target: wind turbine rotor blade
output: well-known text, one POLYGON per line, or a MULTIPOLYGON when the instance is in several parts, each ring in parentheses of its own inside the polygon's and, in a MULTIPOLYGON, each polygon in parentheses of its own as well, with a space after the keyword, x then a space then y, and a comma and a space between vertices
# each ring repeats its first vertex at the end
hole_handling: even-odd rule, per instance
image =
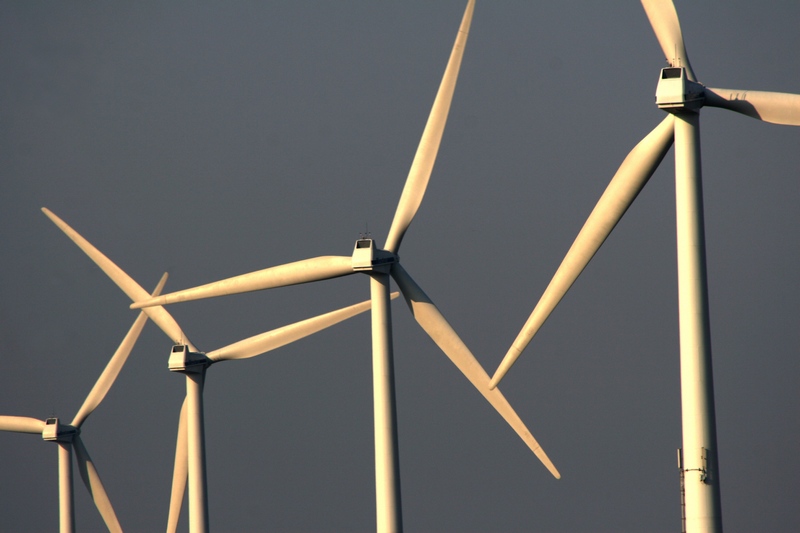
MULTIPOLYGON (((43 207, 42 211, 82 250, 107 274, 133 302, 150 299, 151 295, 126 273, 62 220, 48 209, 43 207)), ((153 307, 145 311, 150 319, 176 344, 188 344, 192 351, 197 351, 175 320, 166 310, 160 307, 153 307)))
POLYGON ((102 401, 118 376, 139 336, 147 320, 147 315, 144 313, 140 313, 133 325, 112 357, 87 397, 70 425, 80 427, 85 420, 102 401))
POLYGON ((423 329, 472 384, 497 411, 534 453, 555 478, 561 478, 560 474, 547 455, 506 399, 498 389, 489 389, 489 376, 468 348, 463 342, 430 299, 399 264, 395 263, 392 267, 391 274, 405 298, 413 316, 423 329))
MULTIPOLYGON (((313 334, 366 311, 371 308, 371 300, 363 302, 308 319, 251 337, 211 352, 205 355, 213 362, 225 360, 250 358, 275 349, 313 334)), ((398 293, 392 293, 392 298, 396 298, 398 293)))
POLYGON ((697 81, 690 64, 676 10, 672 0, 641 0, 642 4, 667 61, 672 67, 685 67, 688 80, 697 81))
POLYGON ((75 451, 78 467, 81 477, 109 531, 113 533, 122 533, 122 529, 97 471, 79 435, 76 434, 73 438, 73 447, 75 451))
POLYGON ((466 43, 474 9, 474 0, 469 0, 442 80, 404 187, 387 239, 385 249, 393 253, 397 253, 402 239, 413 219, 423 199, 436 158, 447 119, 466 43))
POLYGON ((514 363, 596 253, 652 175, 673 143, 674 121, 672 114, 668 116, 632 150, 624 160, 582 228, 545 291, 496 371, 490 383, 491 388, 495 387, 514 363))
MULTIPOLYGON (((70 425, 79 428, 85 420, 102 401, 118 376, 137 340, 148 318, 143 311, 138 317, 113 356, 100 376, 70 425)), ((154 296, 160 294, 168 276, 165 272, 153 293, 154 296)))
POLYGON ((131 305, 132 309, 142 308, 195 300, 262 290, 311 282, 340 277, 353 273, 352 258, 343 256, 322 256, 265 269, 233 277, 223 280, 141 301, 131 305))
POLYGON ((770 123, 785 125, 800 126, 800 95, 796 94, 759 91, 745 91, 715 88, 705 88, 705 105, 727 109, 770 123))
POLYGON ((167 529, 167 533, 174 533, 176 532, 188 477, 188 448, 187 425, 187 404, 188 398, 185 398, 180 412, 172 484, 167 529))
POLYGON ((4 431, 22 433, 41 434, 43 431, 45 426, 45 422, 41 420, 29 417, 11 416, 0 415, 0 431, 4 431))

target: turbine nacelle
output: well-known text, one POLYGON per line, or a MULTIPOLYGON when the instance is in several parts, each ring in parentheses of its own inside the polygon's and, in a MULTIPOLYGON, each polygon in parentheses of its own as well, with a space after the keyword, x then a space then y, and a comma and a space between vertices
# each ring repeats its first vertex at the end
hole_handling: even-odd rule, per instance
POLYGON ((702 107, 705 101, 705 86, 690 79, 687 75, 686 67, 666 67, 661 70, 655 97, 656 104, 659 109, 663 109, 669 112, 688 110, 694 111, 702 107))
POLYGON ((374 240, 369 238, 361 238, 356 241, 352 257, 352 266, 354 271, 374 271, 388 273, 392 264, 398 262, 398 256, 394 253, 376 248, 374 240))
POLYGON ((188 345, 182 344, 172 346, 168 362, 168 367, 170 371, 184 373, 198 373, 203 371, 206 367, 210 365, 212 361, 203 353, 197 352, 191 352, 188 345))
POLYGON ((42 437, 44 441, 65 442, 72 442, 75 435, 77 435, 80 431, 79 429, 71 425, 63 424, 60 423, 58 418, 52 417, 45 420, 45 425, 42 433, 42 437))

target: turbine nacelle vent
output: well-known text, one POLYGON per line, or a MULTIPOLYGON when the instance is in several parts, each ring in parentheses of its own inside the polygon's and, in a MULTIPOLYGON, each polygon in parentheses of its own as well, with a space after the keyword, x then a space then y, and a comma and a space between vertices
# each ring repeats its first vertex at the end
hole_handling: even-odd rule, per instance
POLYGON ((369 238, 361 238, 356 241, 352 258, 352 267, 354 271, 375 271, 388 272, 390 265, 397 261, 397 256, 388 251, 377 249, 373 240, 369 238))
POLYGON ((205 354, 197 352, 191 352, 188 345, 176 345, 172 348, 168 362, 168 366, 169 370, 174 372, 193 373, 201 372, 210 362, 205 354))
POLYGON ((655 98, 657 106, 661 109, 672 110, 678 110, 682 109, 693 110, 699 109, 703 105, 705 97, 705 87, 701 84, 688 79, 685 67, 668 67, 662 69, 659 79, 655 98))
POLYGON ((42 438, 46 441, 67 442, 71 442, 74 436, 74 435, 78 433, 78 429, 70 425, 61 424, 58 418, 52 418, 46 419, 44 428, 42 432, 42 438))

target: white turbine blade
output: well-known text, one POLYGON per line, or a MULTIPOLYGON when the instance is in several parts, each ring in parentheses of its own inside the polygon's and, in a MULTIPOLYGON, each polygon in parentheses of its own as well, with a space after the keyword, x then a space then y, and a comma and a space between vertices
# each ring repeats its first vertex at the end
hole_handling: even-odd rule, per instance
MULTIPOLYGON (((327 328, 370 309, 372 301, 363 302, 308 319, 251 337, 206 354, 209 359, 214 362, 226 360, 250 358, 275 349, 303 338, 327 328)), ((397 298, 398 292, 392 293, 392 298, 397 298)))
POLYGON ((180 412, 174 466, 172 485, 168 518, 167 533, 174 533, 176 532, 188 477, 188 449, 187 426, 187 398, 185 398, 180 412))
MULTIPOLYGON (((86 419, 103 400, 118 376, 137 340, 147 320, 147 316, 143 311, 138 317, 113 356, 100 376, 70 425, 79 428, 86 419)), ((153 293, 154 296, 160 294, 168 276, 165 272, 153 293)))
MULTIPOLYGON (((48 209, 43 207, 42 211, 82 250, 117 284, 128 297, 135 302, 149 299, 151 295, 127 274, 72 228, 48 209)), ((175 320, 166 310, 160 307, 156 307, 145 311, 150 319, 176 344, 187 344, 192 351, 197 351, 175 320)))
POLYGON ((685 67, 688 80, 697 81, 690 64, 676 10, 672 0, 641 0, 643 6, 667 61, 674 67, 685 67))
POLYGON ((705 105, 715 107, 725 108, 763 121, 776 124, 800 126, 800 94, 758 91, 748 91, 714 88, 705 88, 705 105))
POLYGON ((28 417, 0 415, 0 431, 23 433, 41 434, 45 426, 45 422, 38 419, 28 417))
POLYGON ((340 277, 353 273, 352 257, 336 256, 322 256, 261 270, 196 287, 141 301, 131 305, 132 309, 171 304, 174 303, 268 289, 340 277))
POLYGON ((415 319, 440 348, 506 421, 552 474, 555 478, 560 478, 560 474, 547 455, 503 395, 498 389, 489 389, 489 376, 468 348, 463 342, 430 299, 399 264, 395 263, 392 267, 391 273, 404 296, 415 319))
POLYGON ((672 115, 668 116, 630 152, 619 168, 582 228, 545 291, 493 376, 490 387, 494 388, 508 371, 612 231, 654 172, 673 143, 674 122, 672 115))
POLYGON ((112 357, 103 372, 85 400, 79 411, 76 415, 71 424, 76 427, 80 427, 85 420, 102 401, 113 384, 126 361, 142 330, 146 322, 147 318, 146 313, 140 313, 133 325, 112 357))
POLYGON ((469 0, 442 80, 408 176, 389 232, 385 248, 392 253, 397 253, 402 239, 417 211, 425 193, 436 158, 448 115, 467 39, 474 8, 474 0, 469 0))
POLYGON ((109 531, 113 533, 122 533, 122 529, 97 471, 79 435, 76 434, 73 439, 73 447, 75 451, 78 467, 81 477, 109 531))

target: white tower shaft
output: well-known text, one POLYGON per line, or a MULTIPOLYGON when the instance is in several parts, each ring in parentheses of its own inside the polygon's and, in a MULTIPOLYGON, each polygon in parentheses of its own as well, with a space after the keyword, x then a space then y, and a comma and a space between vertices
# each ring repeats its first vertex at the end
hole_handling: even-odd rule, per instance
POLYGON ((715 419, 705 252, 699 129, 699 114, 694 112, 678 112, 675 116, 676 209, 680 344, 680 359, 683 455, 682 468, 684 472, 686 533, 722 532, 722 528, 715 419))
POLYGON ((373 388, 374 406, 374 429, 377 533, 400 533, 402 529, 399 464, 393 365, 392 337, 390 307, 389 274, 374 271, 370 274, 370 283, 372 306, 373 388))
POLYGON ((208 507, 204 444, 203 388, 206 369, 204 366, 201 372, 186 372, 186 379, 188 404, 187 421, 188 445, 188 487, 189 525, 190 533, 208 533, 208 507))
POLYGON ((74 514, 74 507, 72 491, 73 485, 72 458, 72 446, 71 442, 57 442, 58 448, 59 482, 59 529, 60 533, 73 533, 75 529, 74 514))

